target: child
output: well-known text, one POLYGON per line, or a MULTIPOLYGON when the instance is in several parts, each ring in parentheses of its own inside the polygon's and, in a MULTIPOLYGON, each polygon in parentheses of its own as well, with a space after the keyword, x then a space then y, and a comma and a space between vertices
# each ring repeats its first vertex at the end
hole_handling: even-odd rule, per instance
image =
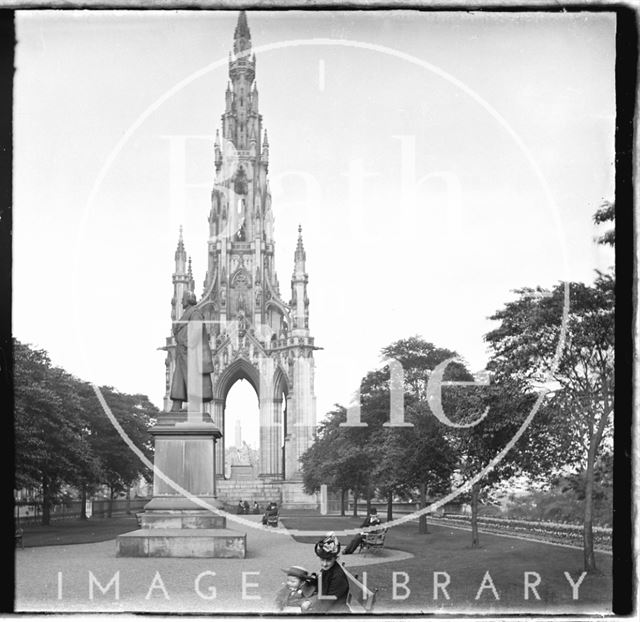
POLYGON ((316 577, 307 572, 303 567, 297 566, 292 566, 287 569, 283 569, 287 576, 286 582, 278 592, 275 599, 278 610, 292 613, 294 612, 299 613, 303 611, 303 603, 305 603, 305 610, 309 608, 312 598, 316 591, 315 583, 316 577))

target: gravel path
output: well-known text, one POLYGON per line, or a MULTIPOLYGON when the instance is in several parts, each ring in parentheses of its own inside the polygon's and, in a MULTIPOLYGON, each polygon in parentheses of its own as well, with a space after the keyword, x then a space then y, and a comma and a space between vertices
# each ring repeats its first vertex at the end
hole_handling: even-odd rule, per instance
MULTIPOLYGON (((319 564, 312 545, 296 543, 290 536, 247 529, 247 558, 240 559, 115 558, 115 540, 91 544, 63 545, 28 548, 16 551, 16 591, 15 610, 22 612, 69 612, 80 611, 103 612, 124 612, 263 613, 273 612, 273 597, 284 580, 282 569, 294 564, 303 566, 311 571, 318 571, 319 564), (105 587, 113 580, 110 589, 105 587)), ((387 549, 374 554, 349 556, 346 566, 357 572, 359 566, 397 561, 413 556, 408 553, 387 549)), ((236 529, 232 522, 229 527, 236 529)))

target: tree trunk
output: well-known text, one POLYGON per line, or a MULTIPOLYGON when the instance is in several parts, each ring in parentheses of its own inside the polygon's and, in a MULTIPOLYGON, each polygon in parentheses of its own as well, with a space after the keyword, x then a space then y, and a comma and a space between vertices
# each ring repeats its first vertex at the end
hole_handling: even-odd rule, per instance
POLYGON ((50 507, 51 503, 50 496, 50 488, 48 479, 45 475, 42 480, 42 525, 46 526, 50 525, 50 507))
POLYGON ((340 514, 341 516, 345 516, 345 502, 346 492, 347 492, 343 487, 341 490, 341 505, 340 514))
POLYGON ((479 484, 477 483, 472 486, 471 495, 471 522, 472 544, 474 548, 479 546, 478 523, 478 501, 480 489, 479 484))
POLYGON ((585 485, 584 514, 583 539, 584 570, 588 572, 596 572, 596 564, 593 545, 593 494, 595 453, 593 450, 593 443, 592 441, 587 457, 587 463, 585 485))
POLYGON ((126 514, 129 515, 131 514, 131 506, 130 508, 131 502, 131 487, 129 486, 127 490, 126 503, 126 514))
POLYGON ((393 520, 393 510, 392 506, 393 500, 393 492, 389 490, 387 498, 387 521, 389 522, 393 520))
POLYGON ((353 490, 353 517, 357 517, 358 515, 357 510, 358 492, 357 490, 353 490))
POLYGON ((367 491, 366 508, 367 514, 370 515, 371 513, 371 496, 370 491, 367 491))
POLYGON ((87 520, 86 509, 86 504, 87 494, 86 485, 83 483, 81 487, 81 492, 80 501, 81 505, 80 510, 80 520, 87 520))
POLYGON ((114 497, 114 487, 110 485, 109 487, 110 491, 108 506, 107 515, 108 518, 112 518, 113 501, 114 497))
MULTIPOLYGON (((427 488, 425 483, 421 483, 420 488, 420 497, 419 506, 420 510, 424 509, 428 503, 426 502, 427 496, 427 488)), ((427 522, 427 518, 426 514, 421 514, 419 517, 419 534, 425 534, 429 533, 428 528, 427 522)))

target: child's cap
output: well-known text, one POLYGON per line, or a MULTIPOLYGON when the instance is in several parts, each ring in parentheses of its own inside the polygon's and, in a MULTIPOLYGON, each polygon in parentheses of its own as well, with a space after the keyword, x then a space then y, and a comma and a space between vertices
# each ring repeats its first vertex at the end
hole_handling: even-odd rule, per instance
POLYGON ((289 576, 293 576, 305 580, 307 579, 309 575, 308 571, 304 568, 300 566, 291 566, 286 569, 281 569, 289 576))

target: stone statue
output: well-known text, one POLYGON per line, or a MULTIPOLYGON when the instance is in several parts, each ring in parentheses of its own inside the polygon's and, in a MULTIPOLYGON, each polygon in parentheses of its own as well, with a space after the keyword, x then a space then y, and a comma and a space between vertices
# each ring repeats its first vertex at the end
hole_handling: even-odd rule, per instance
MULTIPOLYGON (((176 343, 175 358, 175 369, 171 386, 170 397, 173 402, 171 411, 179 411, 183 402, 188 401, 187 385, 188 335, 189 321, 203 321, 204 317, 200 310, 195 308, 196 298, 194 293, 188 291, 183 294, 182 304, 184 311, 179 322, 174 324, 173 331, 176 343)), ((203 324, 201 330, 197 332, 197 341, 191 345, 202 348, 202 368, 195 371, 202 377, 202 401, 207 402, 213 399, 212 383, 210 375, 213 371, 213 361, 205 326, 203 324)))

